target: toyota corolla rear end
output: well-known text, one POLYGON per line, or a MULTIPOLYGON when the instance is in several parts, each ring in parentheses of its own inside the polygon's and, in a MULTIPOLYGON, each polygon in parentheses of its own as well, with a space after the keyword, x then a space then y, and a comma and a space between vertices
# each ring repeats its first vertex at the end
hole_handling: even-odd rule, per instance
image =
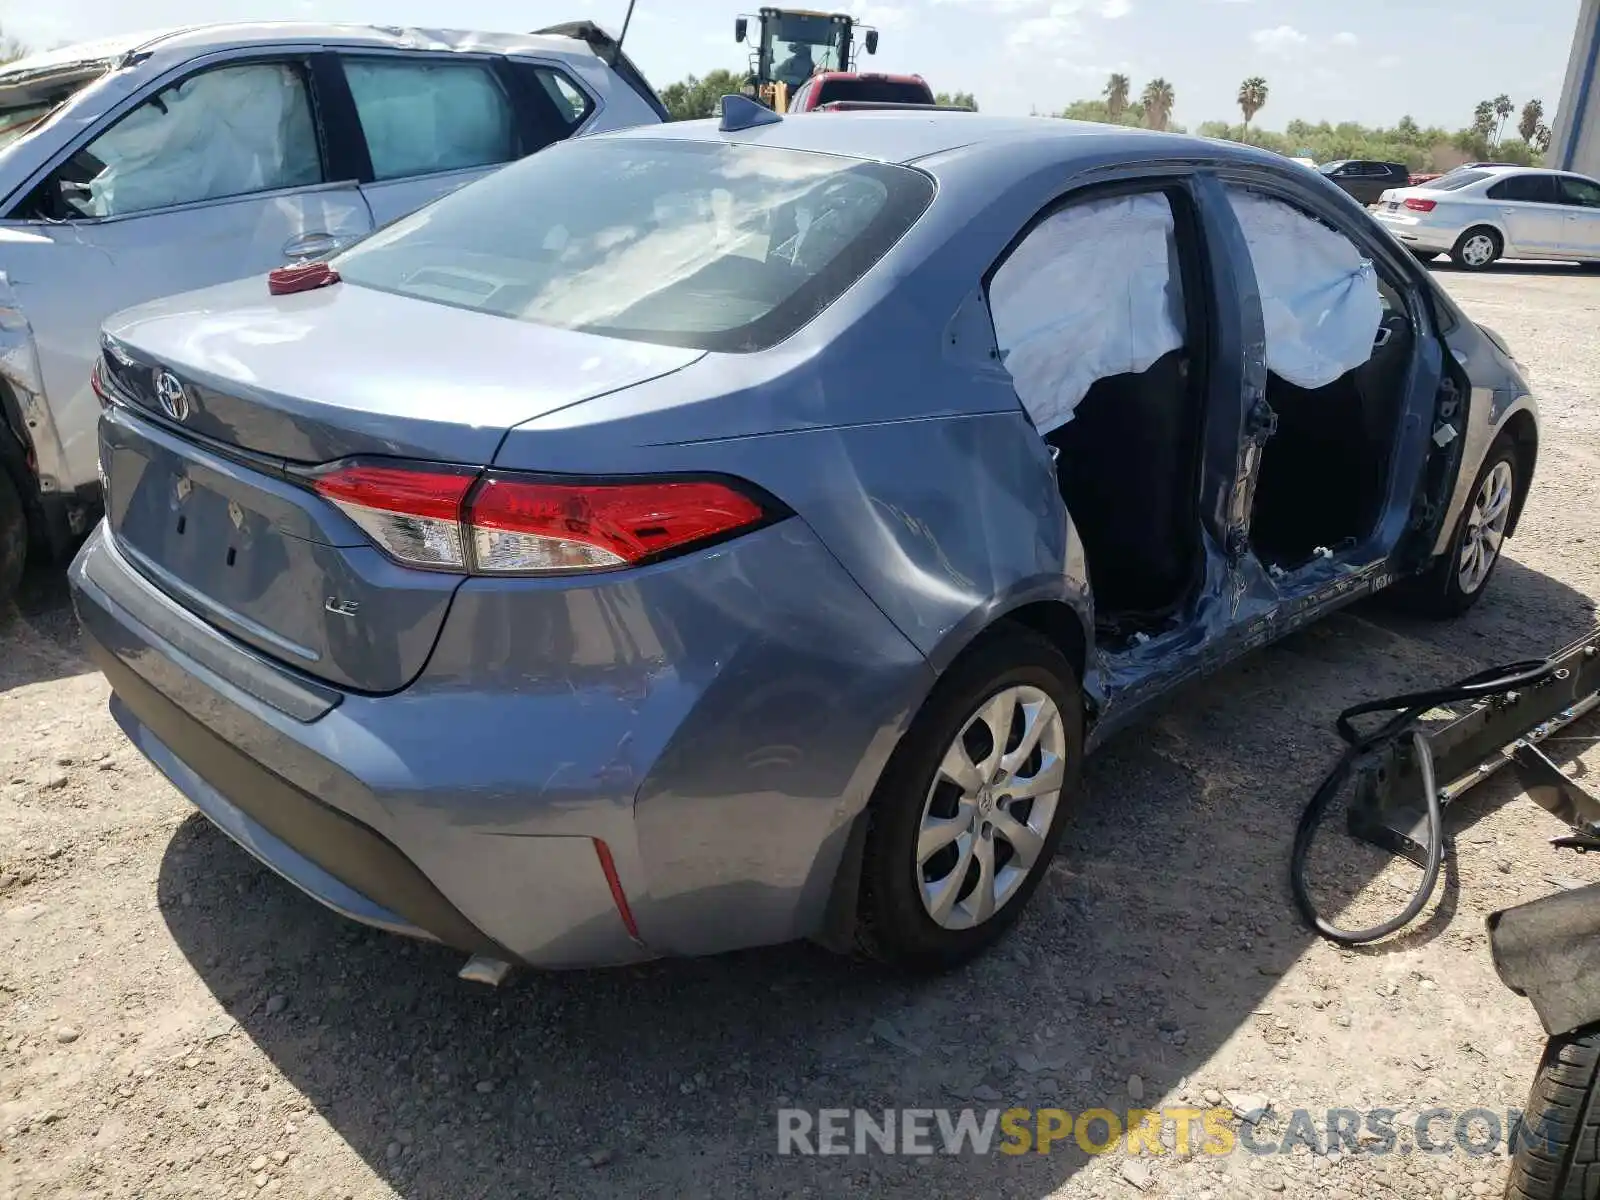
MULTIPOLYGON (((323 903, 355 919, 514 965, 593 966, 783 940, 817 931, 858 790, 928 676, 926 664, 780 498, 702 457, 618 442, 615 470, 595 469, 627 427, 610 408, 581 454, 544 452, 518 426, 560 412, 571 436, 592 401, 627 396, 647 415, 657 386, 679 403, 701 377, 715 400, 718 352, 786 334, 773 315, 809 277, 791 257, 777 277, 691 224, 705 217, 734 232, 821 183, 848 193, 866 171, 865 243, 839 242, 835 255, 890 242, 928 203, 924 184, 897 196, 890 167, 755 150, 726 172, 727 146, 596 140, 533 158, 404 221, 272 296, 265 281, 249 281, 140 308, 108 324, 97 372, 107 516, 73 563, 70 582, 90 650, 113 686, 113 713, 126 734, 205 815, 254 856, 323 903), (524 243, 487 225, 508 212, 541 214, 524 243), (684 194, 716 176, 716 212, 684 211, 684 194), (595 197, 594 180, 634 179, 640 196, 595 197)), ((795 322, 817 310, 815 292, 801 296, 795 322)))

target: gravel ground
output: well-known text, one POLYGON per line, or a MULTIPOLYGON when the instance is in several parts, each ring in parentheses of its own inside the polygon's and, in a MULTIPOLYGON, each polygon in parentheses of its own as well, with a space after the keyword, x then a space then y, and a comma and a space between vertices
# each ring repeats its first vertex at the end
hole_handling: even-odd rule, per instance
MULTIPOLYGON (((1385 1153, 1369 1138, 1356 1153, 1089 1155, 1069 1140, 1047 1155, 779 1157, 777 1108, 1060 1106, 1073 1112, 1184 1103, 1249 1110, 1271 1103, 1257 1140, 1276 1142, 1294 1110, 1391 1108, 1405 1127, 1424 1109, 1520 1108, 1542 1039, 1530 1008, 1496 981, 1482 928, 1487 911, 1600 876, 1600 865, 1548 847, 1559 826, 1501 779, 1482 787, 1450 821, 1459 848, 1426 920, 1408 935, 1361 953, 1311 940, 1289 909, 1284 869, 1299 807, 1336 752, 1332 715, 1354 700, 1553 648, 1590 627, 1600 586, 1595 468, 1600 459, 1600 278, 1562 268, 1508 267, 1479 277, 1440 271, 1471 314, 1502 332, 1532 371, 1546 417, 1540 475, 1521 530, 1483 604, 1457 624, 1425 626, 1367 606, 1340 615, 1187 692, 1159 719, 1098 755, 1060 857, 1016 935, 995 954, 951 978, 913 985, 800 946, 604 973, 534 976, 496 992, 457 982, 458 957, 355 927, 298 895, 214 832, 122 739, 106 713, 106 684, 81 658, 59 573, 36 572, 0 646, 0 1197, 254 1195, 353 1197, 586 1196, 1011 1196, 1314 1197, 1499 1195, 1507 1166, 1501 1155, 1385 1153)), ((1416 873, 1347 848, 1343 876, 1363 907, 1400 904, 1416 873)), ((1586 742, 1556 748, 1581 769, 1586 742)))

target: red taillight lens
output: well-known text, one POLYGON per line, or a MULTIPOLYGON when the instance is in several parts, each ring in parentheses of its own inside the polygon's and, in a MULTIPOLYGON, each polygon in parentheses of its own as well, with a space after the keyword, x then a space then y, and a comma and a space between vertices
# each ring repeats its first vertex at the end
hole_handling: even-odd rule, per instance
POLYGON ((409 565, 460 570, 467 566, 461 523, 462 503, 477 477, 477 471, 349 464, 312 479, 314 490, 333 502, 392 556, 409 565))
POLYGON ((1404 207, 1413 211, 1432 212, 1436 206, 1436 201, 1428 199, 1406 198, 1403 202, 1404 207))
POLYGON ((477 570, 488 572, 568 572, 618 567, 760 523, 765 513, 757 503, 729 486, 711 481, 576 484, 556 483, 490 476, 471 499, 468 515, 477 570))
POLYGON ((350 464, 312 478, 313 488, 340 508, 394 558, 409 565, 490 574, 547 574, 602 570, 624 566, 753 527, 767 518, 762 505, 731 486, 713 481, 559 483, 492 474, 475 487, 480 473, 469 469, 350 464))

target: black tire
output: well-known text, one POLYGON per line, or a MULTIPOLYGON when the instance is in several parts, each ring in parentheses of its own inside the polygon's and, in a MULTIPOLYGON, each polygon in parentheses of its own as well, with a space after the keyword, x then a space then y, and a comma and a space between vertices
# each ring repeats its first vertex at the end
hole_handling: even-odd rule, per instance
POLYGON ((1435 619, 1451 619, 1465 614, 1486 592, 1503 555, 1503 545, 1497 549, 1487 573, 1472 591, 1463 590, 1460 578, 1460 560, 1466 544, 1473 504, 1489 475, 1500 464, 1507 464, 1511 472, 1511 490, 1513 498, 1517 495, 1524 469, 1515 443, 1503 433, 1490 447, 1467 495, 1467 502, 1458 519, 1447 549, 1422 573, 1396 589, 1396 597, 1408 611, 1435 619))
POLYGON ((857 931, 858 948, 868 957, 904 969, 922 972, 944 971, 968 961, 998 941, 1016 921, 1049 866, 1065 827, 1067 810, 1078 794, 1083 742, 1083 707, 1080 681, 1070 662, 1050 640, 1020 626, 1003 624, 983 636, 954 663, 936 685, 891 758, 871 801, 862 872, 857 931), (985 921, 964 929, 948 929, 935 922, 925 906, 917 879, 916 845, 926 805, 943 757, 988 700, 1008 687, 1036 687, 1053 701, 1061 717, 1065 771, 1058 801, 1036 861, 1015 892, 985 921))
POLYGON ((10 606, 19 588, 27 555, 29 538, 26 514, 21 496, 4 463, 0 461, 0 610, 10 606))
POLYGON ((1486 226, 1471 227, 1463 233, 1450 251, 1450 256, 1455 265, 1464 270, 1485 270, 1498 261, 1503 251, 1503 241, 1495 230, 1486 226), (1481 258, 1470 249, 1477 239, 1487 237, 1492 249, 1486 258, 1481 258))
POLYGON ((1600 1129, 1600 1106, 1597 1102, 1597 1084, 1600 1080, 1600 1029, 1593 1028, 1548 1040, 1516 1138, 1505 1196, 1510 1200, 1600 1200, 1600 1152, 1596 1152, 1600 1129))

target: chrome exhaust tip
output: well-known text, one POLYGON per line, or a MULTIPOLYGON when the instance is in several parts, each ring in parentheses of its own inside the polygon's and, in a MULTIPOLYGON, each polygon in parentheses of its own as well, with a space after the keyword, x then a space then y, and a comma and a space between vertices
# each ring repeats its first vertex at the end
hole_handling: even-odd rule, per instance
POLYGON ((503 984, 510 975, 513 969, 511 964, 500 960, 482 955, 474 955, 458 970, 458 978, 467 981, 497 987, 503 984))

